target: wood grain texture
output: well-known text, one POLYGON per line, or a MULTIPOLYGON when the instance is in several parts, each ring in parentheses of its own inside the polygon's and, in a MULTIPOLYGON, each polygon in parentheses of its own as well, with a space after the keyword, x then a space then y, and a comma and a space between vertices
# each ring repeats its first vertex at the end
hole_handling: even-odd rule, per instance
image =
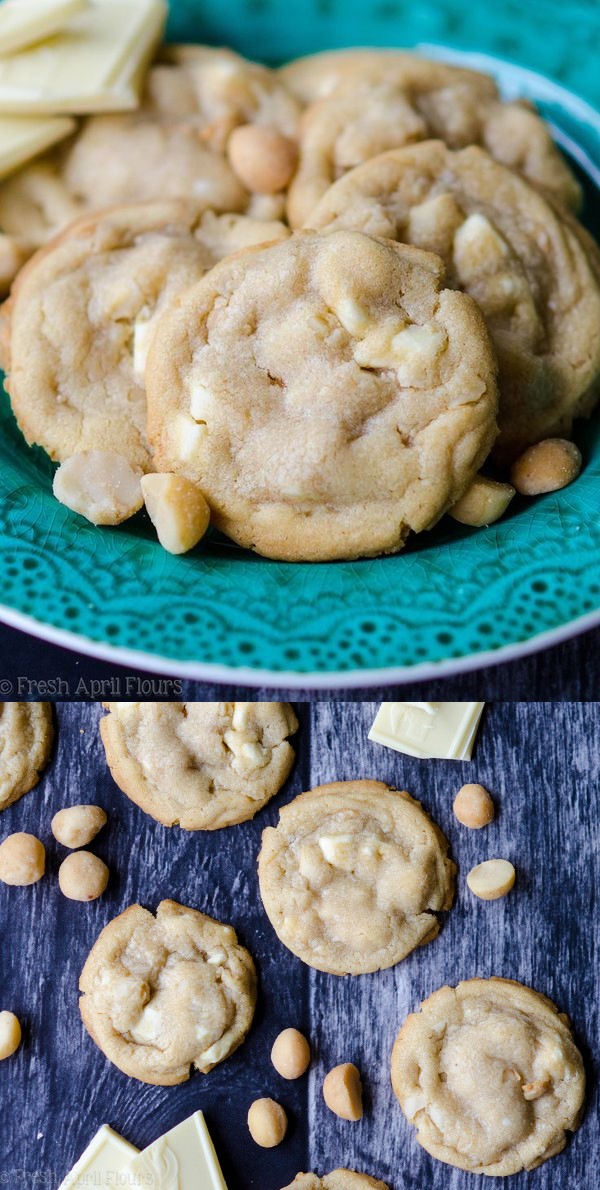
POLYGON ((230 1190, 280 1190, 301 1169, 328 1170, 343 1163, 386 1179, 392 1190, 471 1190, 477 1179, 437 1163, 419 1149, 389 1087, 389 1053, 402 1018, 439 985, 471 976, 499 974, 522 980, 551 996, 571 1015, 590 1076, 587 1118, 565 1153, 533 1173, 494 1181, 503 1190, 594 1190, 600 1183, 598 951, 600 704, 492 704, 486 710, 473 763, 416 762, 367 741, 377 703, 319 703, 299 707, 298 761, 283 792, 252 822, 220 832, 189 834, 154 823, 117 790, 107 769, 97 731, 97 705, 59 703, 57 741, 52 762, 39 786, 0 816, 0 839, 16 829, 40 835, 48 849, 48 876, 32 889, 0 888, 0 1007, 12 1008, 26 1024, 24 1044, 15 1058, 0 1064, 0 1185, 12 1190, 41 1185, 54 1189, 98 1126, 106 1120, 140 1147, 200 1106, 206 1111, 230 1190), (300 791, 326 780, 377 777, 417 795, 447 834, 460 869, 457 904, 446 916, 440 936, 390 971, 342 979, 311 971, 279 944, 260 905, 255 866, 262 828, 277 821, 277 807, 300 791), (152 908, 167 895, 233 923, 256 959, 260 973, 260 999, 254 1027, 241 1050, 207 1076, 196 1075, 180 1088, 154 1088, 129 1079, 111 1066, 82 1029, 77 1006, 77 982, 83 962, 101 927, 135 899, 152 908), (50 818, 62 805, 95 800, 109 813, 109 823, 90 847, 107 860, 112 874, 106 897, 88 906, 67 902, 58 891, 55 871, 66 853, 50 835, 50 818), (364 1075, 366 1114, 359 1124, 339 1122, 324 1106, 320 1088, 327 1068, 346 1059, 355 1061, 364 1075), (308 1076, 295 1083, 282 1082, 269 1063, 270 1048, 277 1031, 291 1023, 309 1032, 316 1058, 308 1076), (474 863, 493 854, 512 859, 518 871, 517 887, 506 900, 486 904, 476 901, 464 886, 465 874, 474 863), (291 1130, 281 1148, 261 1152, 251 1142, 245 1126, 247 1107, 260 1094, 283 1101, 290 1114, 291 1130), (482 781, 496 798, 498 816, 486 831, 471 833, 454 821, 450 806, 455 792, 466 779, 482 781))

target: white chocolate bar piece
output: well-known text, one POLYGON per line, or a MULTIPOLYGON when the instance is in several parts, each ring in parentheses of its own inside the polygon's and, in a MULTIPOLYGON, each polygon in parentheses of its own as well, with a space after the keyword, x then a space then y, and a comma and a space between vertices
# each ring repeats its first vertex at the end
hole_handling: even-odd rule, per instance
POLYGON ((29 114, 83 113, 131 108, 137 105, 141 74, 162 34, 167 9, 162 0, 94 0, 56 36, 8 57, 0 58, 0 113, 29 114))
POLYGON ((128 1162, 121 1170, 121 1184, 125 1186, 151 1186, 153 1190, 227 1190, 215 1151, 202 1112, 198 1111, 161 1137, 128 1162))
POLYGON ((11 53, 49 37, 60 31, 73 17, 87 6, 88 0, 5 0, 0 5, 0 55, 11 53))
POLYGON ((105 1124, 98 1131, 82 1155, 60 1185, 59 1190, 88 1190, 92 1187, 114 1187, 130 1184, 120 1182, 119 1176, 126 1163, 138 1153, 137 1149, 105 1124))
POLYGON ((50 117, 46 118, 30 117, 0 117, 0 179, 67 136, 76 128, 75 120, 68 117, 50 117))
POLYGON ((369 739, 400 752, 419 758, 433 758, 463 760, 470 760, 484 704, 480 702, 435 703, 433 713, 424 710, 421 704, 396 702, 382 703, 369 734, 369 739))

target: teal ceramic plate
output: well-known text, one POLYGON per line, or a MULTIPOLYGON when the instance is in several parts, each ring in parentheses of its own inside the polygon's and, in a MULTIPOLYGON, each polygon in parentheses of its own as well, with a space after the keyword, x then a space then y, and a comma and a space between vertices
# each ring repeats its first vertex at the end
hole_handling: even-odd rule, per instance
MULTIPOLYGON (((251 555, 215 536, 187 557, 175 558, 161 551, 144 514, 117 529, 96 529, 55 502, 51 493, 52 466, 41 452, 26 446, 3 399, 0 412, 0 484, 1 618, 36 635, 115 662, 198 678, 273 685, 340 687, 437 675, 522 655, 600 622, 600 417, 581 427, 578 439, 586 462, 580 478, 566 490, 529 503, 513 501, 509 517, 485 530, 467 530, 448 520, 418 538, 398 557, 344 564, 279 564, 251 555)), ((201 4, 174 5, 170 36, 231 42, 249 55, 276 58, 334 44, 415 44, 426 41, 428 53, 478 65, 496 74, 506 94, 531 96, 551 122, 557 139, 579 164, 587 180, 586 222, 591 227, 600 169, 600 120, 589 103, 537 73, 492 57, 441 48, 440 41, 473 48, 474 31, 464 14, 473 7, 458 3, 419 5, 417 16, 396 21, 401 6, 343 4, 344 21, 334 4, 304 5, 305 23, 282 3, 222 3, 210 18, 201 4)), ((554 0, 525 6, 500 5, 500 13, 512 12, 505 31, 497 13, 479 28, 478 47, 511 53, 514 59, 539 63, 568 79, 578 65, 581 82, 593 96, 594 34, 599 27, 598 10, 581 3, 569 8, 570 29, 554 0), (577 63, 560 49, 579 38, 577 63), (544 13, 548 19, 548 37, 542 28, 544 13)))

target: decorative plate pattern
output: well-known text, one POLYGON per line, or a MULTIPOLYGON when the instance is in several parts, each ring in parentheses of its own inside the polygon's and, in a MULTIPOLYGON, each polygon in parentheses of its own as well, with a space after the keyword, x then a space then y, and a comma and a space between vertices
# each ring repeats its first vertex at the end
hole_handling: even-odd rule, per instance
MULTIPOLYGON (((133 661, 138 665, 203 676, 333 685, 355 684, 366 671, 379 678, 430 663, 463 664, 496 650, 528 648, 539 633, 563 633, 600 616, 600 418, 581 428, 579 439, 586 460, 581 477, 566 490, 531 502, 514 500, 509 517, 485 530, 469 530, 449 521, 416 539, 399 557, 343 564, 279 564, 256 557, 215 536, 187 557, 175 558, 161 550, 143 513, 118 529, 96 529, 55 502, 51 494, 52 465, 40 450, 26 448, 5 398, 0 404, 0 546, 2 561, 0 597, 7 620, 31 617, 30 630, 78 648, 133 661)), ((475 10, 461 1, 422 4, 407 13, 404 4, 384 3, 370 7, 353 0, 338 4, 324 0, 292 9, 274 0, 250 0, 207 8, 185 0, 171 6, 170 37, 234 42, 245 54, 275 59, 329 45, 428 41, 428 52, 445 53, 440 46, 510 55, 515 61, 545 69, 594 98, 600 91, 593 47, 600 25, 600 11, 594 3, 559 4, 557 0, 535 0, 526 6, 508 1, 495 11, 475 10)), ((600 121, 589 105, 542 77, 495 60, 482 63, 495 72, 506 92, 534 97, 591 178, 600 176, 600 121)), ((595 194, 588 180, 588 209, 595 194)))

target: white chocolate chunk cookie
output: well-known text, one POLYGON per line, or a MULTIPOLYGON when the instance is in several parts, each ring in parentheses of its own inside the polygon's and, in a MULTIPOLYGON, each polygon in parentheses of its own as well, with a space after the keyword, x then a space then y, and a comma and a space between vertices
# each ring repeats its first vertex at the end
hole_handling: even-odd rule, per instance
POLYGON ((477 146, 454 152, 436 140, 388 152, 351 171, 331 187, 309 220, 319 230, 349 228, 413 244, 441 255, 447 267, 448 283, 470 294, 479 304, 493 338, 500 366, 500 435, 494 453, 503 462, 512 460, 525 446, 551 435, 568 433, 575 415, 591 411, 600 371, 600 290, 595 255, 587 250, 573 218, 566 219, 536 190, 477 146))
POLYGON ((278 827, 264 830, 259 861, 259 882, 263 905, 280 940, 309 966, 338 975, 366 973, 395 965, 415 948, 433 939, 440 930, 436 912, 449 909, 453 900, 455 865, 448 857, 448 843, 441 832, 410 794, 397 791, 378 781, 362 780, 324 785, 302 794, 281 809, 278 827))
MULTIPOLYGON (((41 445, 53 459, 63 461, 87 451, 117 455, 138 470, 152 469, 146 437, 146 404, 143 374, 148 347, 156 318, 178 292, 198 280, 222 254, 246 242, 288 232, 279 224, 260 224, 245 217, 203 212, 196 204, 175 201, 122 207, 75 221, 64 233, 38 252, 23 269, 3 310, 5 361, 13 410, 27 439, 41 445)), ((100 501, 101 509, 96 513, 91 493, 83 494, 83 509, 72 498, 70 506, 91 511, 90 518, 113 524, 142 504, 138 483, 133 499, 100 501)), ((106 487, 106 466, 98 482, 106 487)))
POLYGON ((282 243, 240 253, 219 264, 166 311, 156 329, 146 368, 149 434, 160 470, 180 473, 198 484, 210 505, 213 522, 238 543, 265 555, 290 560, 319 560, 373 555, 400 549, 410 531, 428 528, 459 498, 490 448, 495 435, 495 359, 475 302, 443 286, 442 264, 436 257, 354 232, 328 236, 304 232, 282 243))
POLYGON ((366 1174, 360 1174, 344 1169, 339 1169, 321 1177, 315 1174, 298 1174, 292 1183, 282 1190, 388 1190, 387 1184, 366 1174))
POLYGON ((287 738, 298 729, 297 719, 289 703, 250 702, 124 703, 106 703, 109 714, 100 721, 100 731, 112 776, 123 792, 146 812, 166 826, 179 825, 186 830, 212 830, 251 819, 279 790, 291 771, 295 753, 287 738))
POLYGON ((252 1022, 256 1000, 256 970, 250 953, 238 943, 235 930, 197 911, 168 900, 159 905, 155 916, 139 905, 129 907, 102 930, 87 959, 80 978, 80 1009, 85 1028, 107 1058, 125 1073, 146 1083, 169 1086, 188 1080, 192 1067, 206 1073, 226 1058, 243 1042, 252 1022))
POLYGON ((10 806, 36 785, 48 761, 53 739, 53 729, 51 705, 45 702, 0 702, 0 810, 10 806))
POLYGON ((446 986, 434 993, 404 1022, 392 1052, 392 1083, 405 1115, 416 1126, 418 1142, 433 1156, 460 1169, 501 1177, 535 1167, 565 1148, 566 1132, 577 1129, 583 1108, 585 1077, 581 1055, 574 1044, 569 1021, 548 998, 512 980, 494 979, 470 979, 453 988, 446 986))
POLYGON ((319 55, 290 64, 281 71, 282 78, 309 105, 303 115, 299 129, 300 165, 289 191, 288 210, 291 226, 302 226, 330 184, 352 168, 385 151, 434 137, 444 140, 452 149, 480 143, 499 161, 519 171, 567 205, 577 206, 580 199, 579 185, 552 141, 548 128, 529 105, 520 102, 502 103, 491 77, 398 51, 356 51, 319 55))

